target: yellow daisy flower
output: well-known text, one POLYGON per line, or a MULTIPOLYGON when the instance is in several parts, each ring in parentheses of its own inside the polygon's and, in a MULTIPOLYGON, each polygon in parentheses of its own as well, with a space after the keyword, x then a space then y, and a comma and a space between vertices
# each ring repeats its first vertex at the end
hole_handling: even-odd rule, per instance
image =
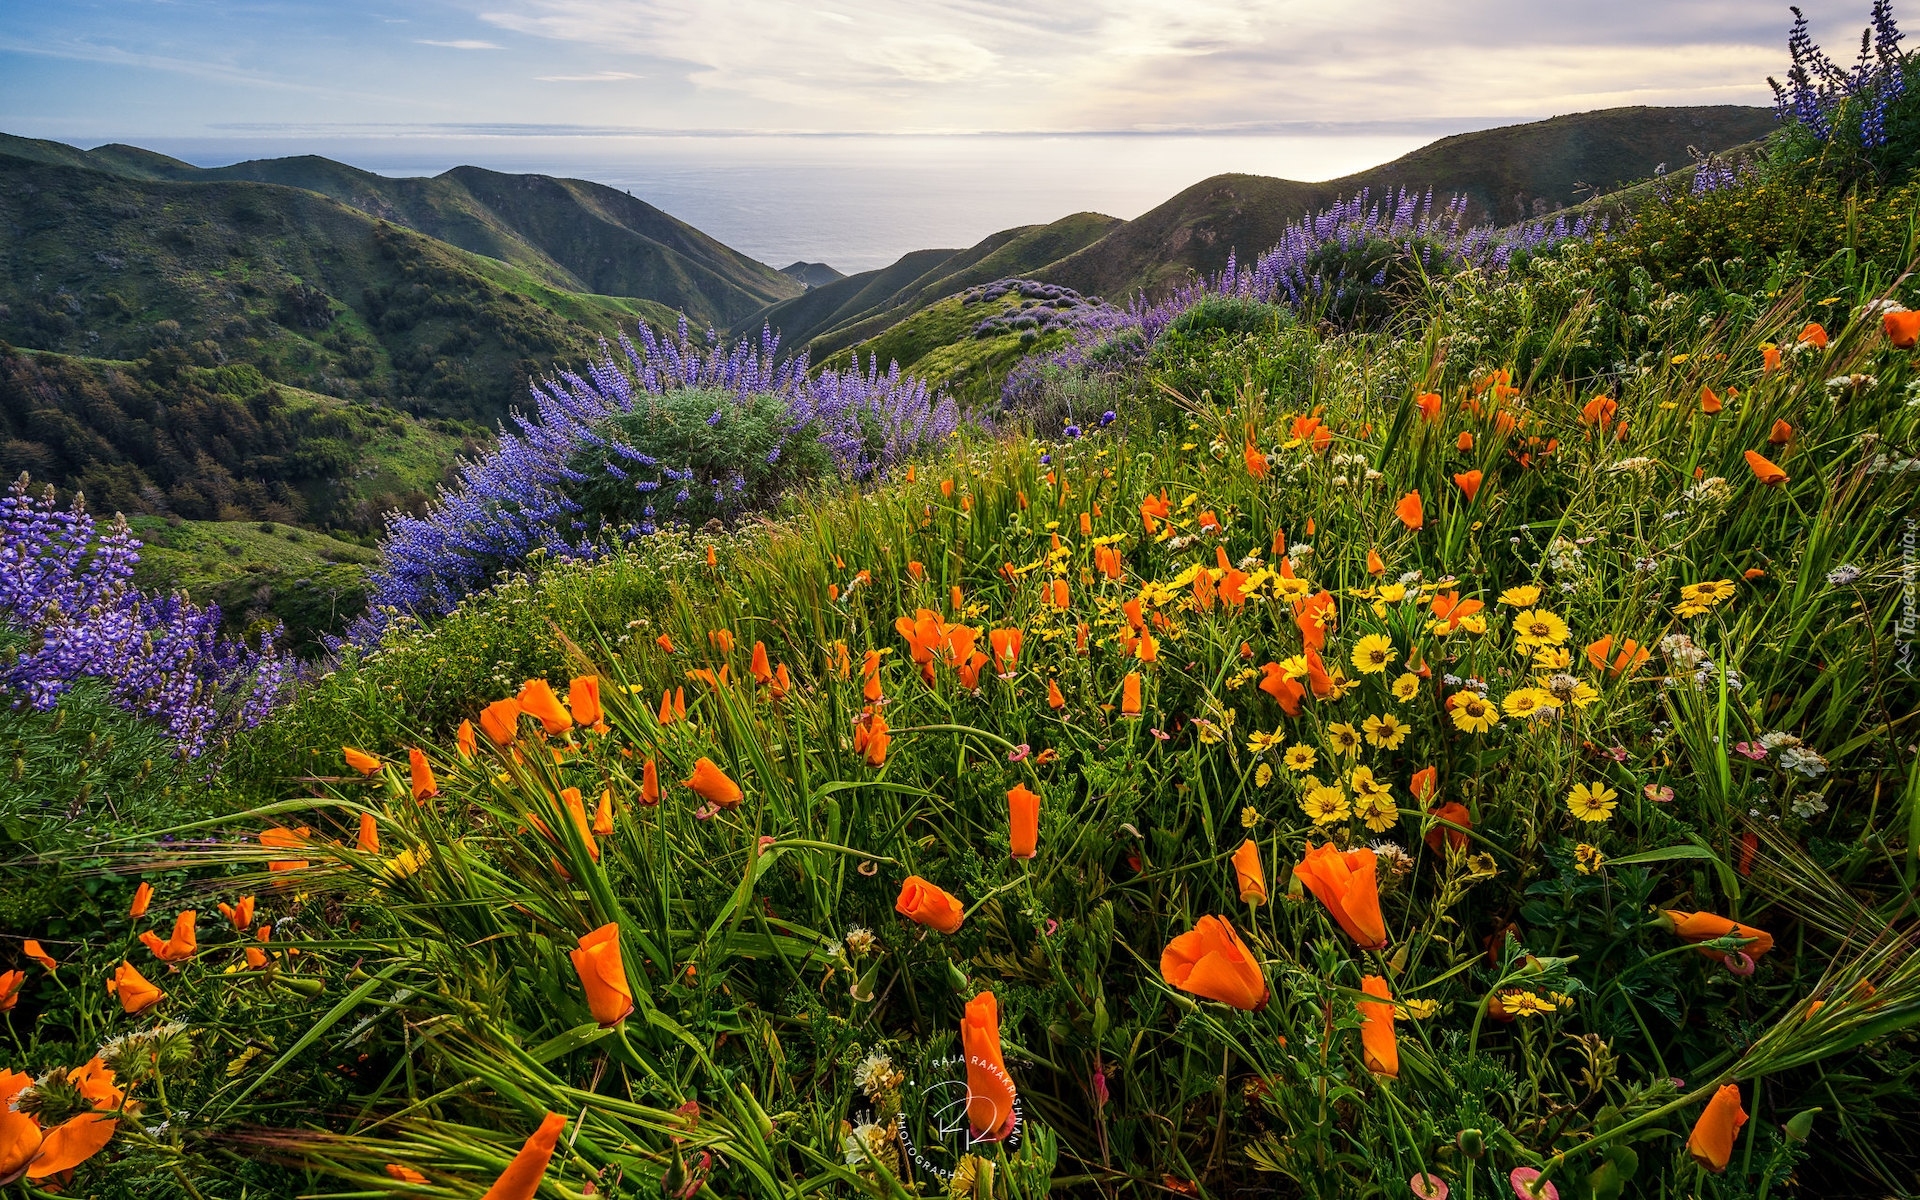
POLYGON ((1538 602, 1542 590, 1536 585, 1523 585, 1509 588, 1503 591, 1498 598, 1498 603, 1519 608, 1529 608, 1538 602))
POLYGON ((1276 730, 1270 733, 1266 732, 1255 731, 1250 734, 1247 745, 1250 752, 1254 754, 1262 754, 1277 748, 1285 742, 1285 736, 1282 731, 1276 730))
POLYGON ((1302 809, 1315 824, 1323 826, 1348 819, 1351 815, 1351 807, 1345 793, 1337 787, 1322 786, 1308 793, 1301 802, 1302 809))
POLYGON ((1369 745, 1388 750, 1397 749, 1407 736, 1410 727, 1391 714, 1368 716, 1361 724, 1369 745))
POLYGON ((1303 774, 1311 771, 1317 762, 1317 753, 1313 747, 1302 744, 1296 744, 1287 750, 1284 759, 1285 765, 1292 771, 1303 774))
POLYGON ((1539 669, 1553 671, 1567 670, 1571 667, 1572 659, 1570 648, 1563 646, 1541 648, 1533 654, 1533 663, 1539 669))
POLYGON ((1351 756, 1357 754, 1362 744, 1360 732, 1350 723, 1335 723, 1327 727, 1326 734, 1332 752, 1351 756))
POLYGON ((1514 616, 1513 627, 1521 650, 1525 651, 1547 646, 1560 646, 1569 639, 1569 628, 1561 617, 1547 609, 1527 609, 1514 616))
POLYGON ((1499 712, 1492 702, 1472 692, 1464 692, 1458 697, 1452 707, 1451 717, 1455 725, 1463 731, 1471 733, 1485 732, 1499 722, 1499 712))
POLYGON ((1372 634, 1361 638, 1351 652, 1351 660, 1356 669, 1363 674, 1375 674, 1384 672, 1393 660, 1395 652, 1391 639, 1381 634, 1372 634))
POLYGON ((1375 790, 1357 794, 1353 803, 1354 813, 1372 832, 1379 833, 1392 828, 1398 821, 1399 815, 1396 805, 1385 790, 1375 790))
POLYGON ((1577 872, 1584 875, 1591 875, 1599 873, 1607 858, 1598 847, 1583 842, 1575 846, 1574 863, 1577 872))
POLYGON ((1575 784, 1567 796, 1567 805, 1573 816, 1582 821, 1597 823, 1608 821, 1617 805, 1617 793, 1603 783, 1575 784))
POLYGON ((1268 786, 1274 776, 1274 770, 1271 764, 1262 761, 1255 771, 1255 783, 1257 787, 1264 788, 1268 786))
POLYGON ((1396 701, 1404 703, 1412 700, 1419 694, 1421 683, 1420 677, 1414 673, 1408 672, 1400 675, 1392 684, 1391 693, 1396 701))
POLYGON ((1558 708, 1561 702, 1552 692, 1542 688, 1530 687, 1515 690, 1502 701, 1502 708, 1509 717, 1522 718, 1539 716, 1558 708))

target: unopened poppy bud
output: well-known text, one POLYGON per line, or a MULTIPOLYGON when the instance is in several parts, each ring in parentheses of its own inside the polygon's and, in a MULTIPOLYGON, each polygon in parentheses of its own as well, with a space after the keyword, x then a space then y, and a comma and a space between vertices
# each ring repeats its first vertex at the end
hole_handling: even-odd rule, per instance
POLYGON ((1784 1135, 1792 1142, 1803 1142, 1809 1137, 1814 1117, 1823 1110, 1817 1107, 1800 1112, 1784 1124, 1784 1135))
POLYGON ((1482 1131, 1476 1128, 1468 1128, 1460 1131, 1455 1140, 1456 1146, 1463 1155, 1471 1159, 1477 1160, 1484 1156, 1486 1149, 1485 1137, 1482 1131))

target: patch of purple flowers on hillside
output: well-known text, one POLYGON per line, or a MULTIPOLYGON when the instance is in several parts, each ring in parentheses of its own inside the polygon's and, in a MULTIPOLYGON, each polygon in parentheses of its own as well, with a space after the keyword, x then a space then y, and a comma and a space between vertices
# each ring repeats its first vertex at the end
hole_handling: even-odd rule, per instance
POLYGON ((860 480, 882 475, 920 449, 948 438, 958 425, 954 401, 891 365, 883 371, 877 362, 809 375, 807 355, 780 358, 777 334, 768 329, 729 345, 711 330, 697 343, 683 318, 674 337, 663 337, 643 325, 636 340, 624 337, 582 374, 566 373, 534 385, 532 413, 515 413, 493 450, 461 466, 458 478, 423 516, 392 514, 380 561, 370 575, 369 611, 348 630, 346 642, 371 647, 397 616, 436 617, 539 552, 556 559, 592 559, 617 544, 685 523, 690 514, 731 511, 750 503, 742 472, 754 464, 700 473, 687 462, 666 461, 621 441, 613 426, 647 410, 653 400, 684 388, 715 393, 717 406, 706 423, 721 428, 729 404, 743 414, 774 398, 783 423, 773 447, 757 454, 771 465, 806 439, 823 447, 844 478, 860 480), (638 495, 638 519, 612 529, 588 519, 580 493, 598 479, 578 469, 587 452, 603 454, 602 473, 638 495))
POLYGON ((67 510, 57 507, 51 487, 34 496, 24 475, 0 499, 0 626, 17 641, 0 661, 0 683, 13 703, 48 711, 81 679, 99 679, 118 706, 165 726, 183 757, 198 757, 229 731, 255 727, 289 692, 296 672, 292 658, 274 648, 278 630, 263 636, 260 649, 220 634, 221 612, 217 606, 200 607, 179 593, 146 593, 132 583, 141 545, 120 516, 102 530, 78 498, 67 510))

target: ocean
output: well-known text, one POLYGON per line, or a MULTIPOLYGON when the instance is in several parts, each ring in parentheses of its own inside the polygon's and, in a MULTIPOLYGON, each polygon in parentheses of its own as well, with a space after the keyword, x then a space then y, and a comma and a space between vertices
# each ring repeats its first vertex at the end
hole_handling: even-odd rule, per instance
POLYGON ((140 140, 141 145, 205 167, 286 154, 319 154, 389 176, 433 175, 457 165, 588 179, 628 191, 742 252, 778 268, 797 261, 824 262, 846 274, 883 266, 914 249, 965 247, 996 231, 1091 210, 1129 220, 1214 173, 1240 172, 1306 180, 1334 178, 1391 160, 1433 140, 1440 131, 1311 135, 612 136, 286 136, 140 140))

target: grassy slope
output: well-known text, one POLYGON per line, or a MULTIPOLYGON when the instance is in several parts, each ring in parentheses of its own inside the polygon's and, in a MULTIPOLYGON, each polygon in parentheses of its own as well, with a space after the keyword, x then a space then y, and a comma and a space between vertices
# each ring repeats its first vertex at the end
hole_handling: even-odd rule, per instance
POLYGON ((558 289, 648 299, 701 321, 726 325, 766 304, 799 293, 799 283, 768 266, 748 258, 656 208, 615 189, 584 181, 533 175, 510 175, 463 166, 432 178, 388 178, 319 156, 294 156, 202 169, 131 146, 111 145, 84 152, 66 145, 0 136, 0 152, 51 163, 92 168, 151 182, 248 181, 314 191, 367 214, 415 230, 469 251, 515 265, 558 289))
POLYGON ((950 296, 919 310, 871 338, 837 352, 824 361, 825 366, 845 366, 854 358, 864 361, 877 357, 882 364, 894 362, 936 386, 944 386, 961 401, 983 401, 996 397, 1009 369, 1028 353, 1047 350, 1065 340, 1061 333, 1026 341, 1012 331, 987 338, 974 338, 972 331, 980 321, 996 313, 1018 310, 1020 297, 1014 295, 989 303, 963 304, 959 296, 950 296))

